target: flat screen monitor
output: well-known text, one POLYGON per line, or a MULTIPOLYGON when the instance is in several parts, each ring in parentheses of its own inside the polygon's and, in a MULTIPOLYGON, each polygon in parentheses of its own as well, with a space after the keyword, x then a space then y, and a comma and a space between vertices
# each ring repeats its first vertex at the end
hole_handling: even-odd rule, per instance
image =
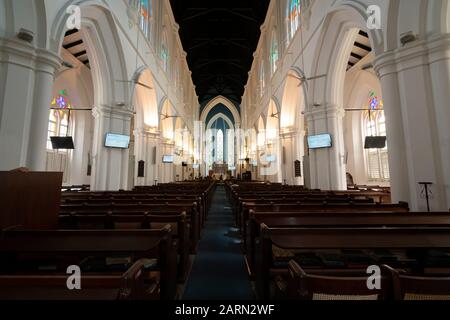
POLYGON ((230 171, 235 171, 236 169, 236 167, 234 166, 229 166, 228 169, 230 171))
POLYGON ((277 162, 276 161, 277 157, 275 156, 277 155, 268 155, 265 157, 265 161, 269 163, 277 162))
POLYGON ((63 149, 66 150, 72 150, 74 149, 74 145, 73 138, 71 137, 50 137, 52 145, 52 148, 55 150, 63 149))
POLYGON ((108 133, 106 136, 105 143, 105 147, 110 148, 127 149, 129 148, 130 140, 130 136, 108 133))
POLYGON ((365 145, 364 148, 367 149, 384 149, 386 146, 387 139, 386 136, 369 136, 371 137, 366 137, 365 141, 365 145))
POLYGON ((174 161, 174 156, 172 155, 164 155, 163 158, 163 163, 173 163, 174 161))
POLYGON ((329 134, 322 134, 318 135, 308 136, 308 145, 309 149, 313 149, 330 148, 332 147, 332 142, 331 135, 329 134))
POLYGON ((200 165, 198 164, 193 164, 192 168, 193 166, 193 169, 199 169, 200 167, 200 165))

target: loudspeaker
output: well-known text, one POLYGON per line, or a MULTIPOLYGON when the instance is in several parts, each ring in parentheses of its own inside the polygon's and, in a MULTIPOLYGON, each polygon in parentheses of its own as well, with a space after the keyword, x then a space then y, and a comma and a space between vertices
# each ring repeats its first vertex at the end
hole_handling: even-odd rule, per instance
POLYGON ((142 160, 138 162, 138 177, 140 178, 145 177, 145 161, 142 160))
POLYGON ((153 165, 156 165, 157 147, 155 147, 157 146, 153 147, 152 162, 153 165))
POLYGON ((286 147, 283 146, 282 149, 282 162, 284 166, 286 163, 286 147))
POLYGON ((295 177, 302 177, 301 162, 298 160, 296 160, 294 164, 295 168, 295 177))

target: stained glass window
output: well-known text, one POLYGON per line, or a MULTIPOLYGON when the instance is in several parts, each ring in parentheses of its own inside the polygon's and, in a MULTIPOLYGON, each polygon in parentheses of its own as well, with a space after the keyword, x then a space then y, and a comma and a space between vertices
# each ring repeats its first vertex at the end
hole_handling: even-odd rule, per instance
POLYGON ((165 38, 164 41, 162 45, 161 52, 161 57, 163 65, 164 71, 168 72, 169 60, 169 53, 167 45, 167 42, 165 38))
POLYGON ((221 163, 225 162, 224 161, 224 134, 222 130, 219 130, 217 134, 216 147, 217 152, 216 153, 217 155, 216 162, 221 163))
POLYGON ((59 91, 58 95, 54 97, 51 103, 51 107, 53 108, 64 109, 68 109, 72 108, 72 106, 68 97, 67 94, 66 90, 63 90, 59 91))
POLYGON ((382 109, 383 107, 383 101, 377 95, 375 91, 370 91, 369 95, 368 108, 371 110, 375 110, 382 109))
POLYGON ((260 70, 260 72, 259 77, 260 75, 259 83, 259 87, 260 95, 262 96, 264 91, 265 85, 265 78, 264 63, 265 62, 261 61, 260 70))
MULTIPOLYGON (((364 114, 364 124, 366 136, 385 136, 387 135, 385 114, 383 109, 383 100, 377 95, 375 91, 371 91, 369 94, 368 106, 365 106, 371 111, 364 114)), ((387 146, 383 149, 368 149, 366 154, 367 160, 367 170, 369 181, 389 181, 390 177, 389 173, 388 150, 387 146)))
POLYGON ((271 70, 271 74, 275 73, 277 69, 277 63, 279 59, 279 55, 278 42, 276 35, 276 31, 274 31, 272 37, 272 41, 270 51, 270 56, 271 70))
POLYGON ((295 34, 298 29, 300 24, 301 14, 301 0, 288 0, 289 5, 288 6, 287 19, 288 39, 291 40, 295 34))
POLYGON ((134 12, 133 15, 138 23, 140 28, 144 33, 147 38, 150 34, 150 26, 152 15, 152 0, 130 0, 129 2, 131 9, 134 12))
POLYGON ((140 0, 139 17, 139 22, 141 30, 142 30, 147 37, 149 36, 149 31, 150 21, 152 13, 151 3, 150 0, 140 0))
POLYGON ((51 100, 51 108, 49 116, 48 134, 47 143, 47 150, 53 150, 50 137, 61 136, 63 137, 69 135, 69 129, 70 125, 69 120, 69 110, 73 107, 71 103, 66 90, 62 90, 51 100))

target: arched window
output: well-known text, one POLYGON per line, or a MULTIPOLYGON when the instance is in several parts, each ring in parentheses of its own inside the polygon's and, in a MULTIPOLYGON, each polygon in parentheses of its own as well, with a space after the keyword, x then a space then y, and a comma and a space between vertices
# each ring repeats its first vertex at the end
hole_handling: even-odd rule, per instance
POLYGON ((206 149, 205 147, 206 155, 206 160, 208 168, 211 168, 212 163, 213 165, 214 157, 214 139, 213 134, 211 129, 208 129, 206 132, 206 149))
POLYGON ((300 25, 301 17, 301 0, 288 0, 287 17, 287 28, 288 40, 290 41, 294 36, 300 25))
POLYGON ((139 16, 140 16, 139 22, 141 30, 143 31, 147 38, 150 34, 150 23, 152 15, 152 10, 151 1, 149 0, 140 0, 140 12, 139 16))
POLYGON ((48 132, 47 147, 48 150, 53 150, 50 137, 55 137, 59 136, 63 137, 69 135, 69 111, 72 107, 71 103, 69 99, 65 90, 60 90, 58 95, 53 98, 51 104, 51 108, 49 118, 48 132))
POLYGON ((229 166, 234 166, 235 164, 235 137, 234 130, 228 130, 227 137, 227 142, 228 146, 227 150, 228 156, 227 162, 229 166))
POLYGON ((259 80, 259 86, 260 96, 262 96, 264 91, 265 85, 265 78, 264 63, 262 60, 260 65, 259 80))
POLYGON ((152 0, 130 0, 129 3, 132 10, 134 10, 137 14, 137 21, 141 30, 142 30, 146 37, 149 38, 150 36, 150 28, 153 11, 152 2, 152 0))
MULTIPOLYGON (((384 111, 382 110, 383 104, 382 100, 378 98, 373 91, 370 93, 369 104, 370 112, 366 112, 364 116, 364 127, 366 136, 386 136, 387 133, 386 128, 386 120, 384 111)), ((372 181, 389 181, 390 178, 389 173, 388 150, 387 146, 382 149, 370 149, 366 150, 367 171, 369 180, 372 181)))
POLYGON ((167 37, 165 33, 163 36, 163 41, 161 49, 161 57, 164 71, 167 73, 168 72, 169 60, 170 56, 169 55, 169 51, 167 41, 167 37))
POLYGON ((222 130, 220 130, 217 132, 216 145, 216 152, 217 158, 216 156, 217 163, 223 163, 224 161, 224 134, 222 130))
POLYGON ((69 116, 67 111, 51 110, 50 112, 48 130, 47 146, 47 150, 53 150, 51 141, 51 137, 64 137, 68 135, 69 131, 69 116))
POLYGON ((278 42, 276 34, 276 30, 274 30, 272 36, 271 46, 270 51, 270 58, 271 72, 272 76, 276 71, 277 69, 277 65, 279 58, 279 53, 278 42))

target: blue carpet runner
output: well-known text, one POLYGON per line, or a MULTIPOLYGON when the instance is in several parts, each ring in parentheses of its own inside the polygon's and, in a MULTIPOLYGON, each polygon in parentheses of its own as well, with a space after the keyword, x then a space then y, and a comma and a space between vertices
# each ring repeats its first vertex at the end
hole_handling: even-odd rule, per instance
POLYGON ((251 300, 255 299, 254 293, 247 272, 243 254, 240 249, 239 236, 237 232, 233 228, 233 216, 230 204, 226 197, 224 186, 219 185, 213 195, 212 204, 202 237, 190 276, 188 280, 183 298, 185 300, 251 300))

